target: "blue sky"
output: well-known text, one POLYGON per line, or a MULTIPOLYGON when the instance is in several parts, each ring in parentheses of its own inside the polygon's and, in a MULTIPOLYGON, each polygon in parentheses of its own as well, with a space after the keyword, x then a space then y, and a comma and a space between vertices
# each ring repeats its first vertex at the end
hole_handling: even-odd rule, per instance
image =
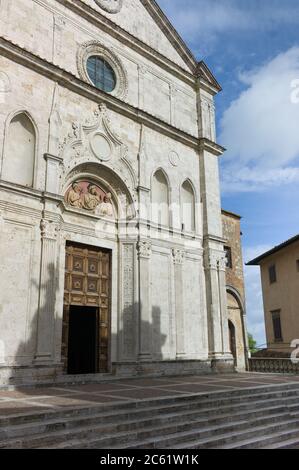
MULTIPOLYGON (((242 215, 243 247, 245 262, 294 235, 299 233, 299 85, 299 0, 198 0, 158 0, 159 4, 182 36, 198 60, 204 59, 223 87, 223 92, 216 97, 218 142, 226 147, 227 151, 221 161, 222 207, 242 215)), ((245 271, 247 298, 248 328, 254 335, 260 345, 265 344, 263 313, 259 269, 246 267, 245 271)))

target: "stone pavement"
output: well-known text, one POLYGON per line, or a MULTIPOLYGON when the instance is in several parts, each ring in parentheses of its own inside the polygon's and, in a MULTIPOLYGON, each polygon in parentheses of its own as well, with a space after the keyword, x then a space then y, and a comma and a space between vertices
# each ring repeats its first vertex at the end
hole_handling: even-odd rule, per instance
POLYGON ((212 375, 149 378, 121 379, 95 384, 73 385, 33 388, 17 388, 13 390, 0 390, 0 418, 44 411, 54 411, 96 406, 107 404, 137 402, 162 398, 171 398, 197 394, 205 396, 223 391, 251 389, 273 385, 299 383, 299 376, 261 374, 255 373, 240 373, 238 374, 212 375))

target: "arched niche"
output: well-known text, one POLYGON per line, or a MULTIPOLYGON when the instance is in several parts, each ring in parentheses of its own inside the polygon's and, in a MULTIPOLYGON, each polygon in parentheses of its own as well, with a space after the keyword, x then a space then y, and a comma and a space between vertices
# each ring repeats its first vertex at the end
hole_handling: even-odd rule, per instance
POLYGON ((118 174, 109 168, 101 164, 93 163, 82 164, 72 170, 66 178, 62 187, 62 194, 64 197, 64 202, 66 207, 99 217, 107 217, 122 220, 130 220, 134 218, 136 214, 135 203, 134 198, 126 185, 118 174))
POLYGON ((9 122, 6 133, 3 165, 2 170, 2 179, 7 181, 25 186, 32 187, 34 179, 34 173, 36 146, 36 131, 33 122, 27 113, 22 112, 15 115, 9 122))
POLYGON ((169 208, 170 201, 168 180, 163 170, 159 168, 154 174, 152 178, 151 198, 152 208, 152 221, 160 225, 169 226, 170 221, 169 208))
POLYGON ((190 181, 186 180, 182 185, 181 190, 181 210, 182 224, 185 231, 190 232, 195 232, 195 195, 193 187, 190 181))

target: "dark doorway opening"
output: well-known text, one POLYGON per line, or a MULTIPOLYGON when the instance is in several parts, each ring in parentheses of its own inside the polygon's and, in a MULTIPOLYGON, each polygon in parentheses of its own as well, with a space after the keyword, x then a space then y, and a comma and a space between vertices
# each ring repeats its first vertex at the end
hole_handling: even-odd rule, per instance
POLYGON ((98 372, 98 341, 99 343, 98 333, 99 329, 98 324, 98 308, 92 307, 74 306, 70 306, 69 319, 68 357, 68 374, 90 374, 98 372))

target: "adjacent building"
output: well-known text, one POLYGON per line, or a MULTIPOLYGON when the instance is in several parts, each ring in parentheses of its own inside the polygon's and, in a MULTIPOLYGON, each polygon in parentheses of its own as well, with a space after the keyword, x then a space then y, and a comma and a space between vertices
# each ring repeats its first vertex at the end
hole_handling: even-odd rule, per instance
POLYGON ((226 285, 227 299, 228 319, 230 348, 232 352, 237 370, 243 370, 247 368, 248 358, 248 342, 246 322, 245 291, 244 274, 243 263, 241 234, 241 217, 234 213, 222 210, 222 214, 223 236, 225 240, 225 245, 224 249, 226 254, 226 285))
POLYGON ((264 310, 268 355, 273 351, 282 355, 289 355, 289 352, 294 350, 291 346, 291 342, 299 338, 299 234, 253 260, 248 263, 249 266, 260 266, 263 294, 264 310))
MULTIPOLYGON (((155 2, 150 0, 2 0, 0 4, 0 286, 0 383, 16 383, 82 379, 82 375, 107 374, 125 375, 194 373, 213 370, 233 370, 227 315, 225 239, 222 232, 218 161, 224 150, 216 141, 214 96, 222 89, 204 62, 198 62, 155 2)), ((231 288, 233 305, 229 316, 240 330, 243 316, 242 289, 237 285, 238 294, 231 288)))

